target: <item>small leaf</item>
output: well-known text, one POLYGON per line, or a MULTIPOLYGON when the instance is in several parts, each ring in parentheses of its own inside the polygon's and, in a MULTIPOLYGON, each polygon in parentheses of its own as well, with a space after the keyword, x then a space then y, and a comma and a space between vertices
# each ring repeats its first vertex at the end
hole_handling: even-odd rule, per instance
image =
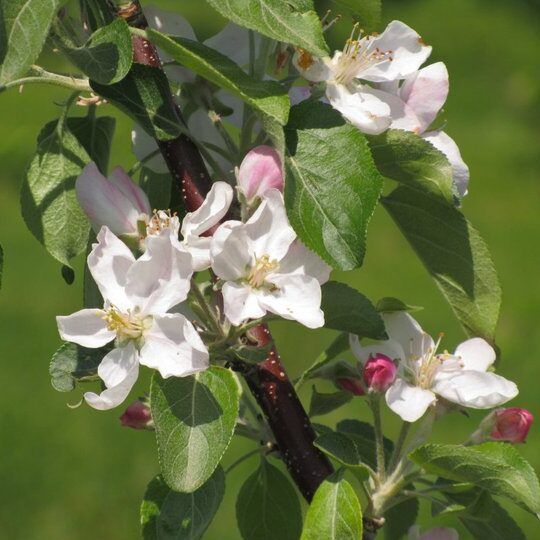
POLYGON ((365 138, 360 131, 344 121, 340 114, 324 103, 306 101, 292 108, 289 123, 285 128, 286 142, 288 154, 285 161, 286 178, 285 189, 285 201, 290 222, 305 245, 314 251, 329 264, 338 269, 349 270, 361 265, 364 257, 367 228, 380 196, 383 180, 375 166, 365 138))
POLYGON ((405 187, 399 187, 383 200, 384 206, 399 227, 450 304, 468 335, 483 337, 492 343, 498 319, 501 300, 501 290, 496 272, 488 249, 479 234, 457 209, 433 197, 405 187))
POLYGON ((322 301, 321 308, 325 315, 325 327, 354 334, 363 337, 375 339, 387 339, 384 323, 376 309, 366 297, 354 289, 345 284, 331 281, 326 283, 322 287, 322 301))
POLYGON ((144 540, 196 540, 201 538, 213 519, 222 501, 225 489, 225 476, 222 468, 218 467, 208 481, 192 493, 179 493, 171 490, 160 476, 151 481, 147 488, 141 508, 141 517, 142 533, 144 540))
POLYGON ((66 284, 71 285, 74 283, 75 278, 75 274, 74 270, 70 267, 65 265, 62 265, 61 269, 61 273, 62 277, 66 283, 66 284))
POLYGON ((318 56, 328 56, 327 46, 324 40, 321 22, 311 3, 306 0, 294 0, 286 2, 282 0, 205 0, 224 17, 241 26, 249 28, 269 37, 281 42, 287 42, 304 49, 318 56))
POLYGON ((266 459, 262 459, 258 470, 248 477, 242 486, 236 504, 236 514, 239 530, 244 540, 298 540, 302 527, 302 518, 301 509, 297 494, 287 477, 276 467, 269 463, 266 459))
POLYGON ((376 310, 381 313, 389 313, 402 311, 406 311, 412 313, 423 310, 423 307, 417 306, 409 305, 400 300, 396 298, 390 297, 384 297, 378 301, 376 306, 376 310))
POLYGON ((307 512, 302 533, 301 540, 358 540, 362 538, 362 511, 357 497, 351 485, 338 472, 325 480, 317 490, 307 512))
POLYGON ((418 516, 419 508, 419 503, 417 498, 410 498, 392 507, 384 513, 385 522, 382 530, 385 540, 397 540, 406 537, 410 527, 414 525, 418 516))
POLYGON ((140 187, 146 192, 152 209, 166 209, 170 208, 171 199, 172 179, 170 173, 159 173, 143 166, 140 173, 139 180, 140 187))
POLYGON ((214 366, 204 371, 188 377, 163 379, 156 373, 153 378, 151 389, 151 408, 155 426, 158 448, 158 454, 163 477, 171 489, 182 492, 193 492, 208 480, 219 464, 231 440, 234 430, 239 407, 239 389, 233 374, 229 370, 214 366))
POLYGON ((309 411, 309 416, 317 416, 327 414, 349 402, 353 396, 350 392, 342 391, 331 393, 319 393, 313 385, 309 411))
POLYGON ((287 122, 290 103, 286 90, 279 83, 272 81, 259 81, 249 76, 234 62, 219 52, 196 41, 178 37, 170 37, 148 28, 147 34, 153 43, 175 59, 179 63, 213 83, 237 96, 249 105, 272 118, 282 125, 287 122))

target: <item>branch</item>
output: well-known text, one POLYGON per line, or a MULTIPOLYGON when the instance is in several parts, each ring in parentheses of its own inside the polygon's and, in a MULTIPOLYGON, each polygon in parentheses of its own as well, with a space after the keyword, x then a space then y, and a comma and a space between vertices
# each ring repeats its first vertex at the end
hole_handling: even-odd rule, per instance
POLYGON ((87 78, 82 78, 62 75, 55 73, 49 72, 38 66, 32 66, 30 71, 31 75, 9 82, 4 85, 0 85, 0 92, 13 87, 19 87, 28 84, 46 84, 58 86, 81 92, 92 92, 87 78))

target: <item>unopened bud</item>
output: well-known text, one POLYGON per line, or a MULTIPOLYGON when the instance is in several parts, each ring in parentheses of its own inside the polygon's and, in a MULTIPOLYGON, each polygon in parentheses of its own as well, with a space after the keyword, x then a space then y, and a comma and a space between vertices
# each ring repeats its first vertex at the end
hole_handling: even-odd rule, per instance
POLYGON ((339 378, 335 380, 340 388, 353 394, 359 396, 365 395, 364 389, 362 384, 358 379, 350 378, 339 378))
POLYGON ((521 443, 525 442, 527 436, 533 421, 533 416, 528 410, 516 407, 510 408, 502 408, 492 412, 494 423, 490 436, 494 440, 506 441, 514 443, 521 443))
POLYGON ((390 358, 382 354, 378 353, 375 355, 371 356, 364 366, 363 377, 366 386, 371 390, 378 392, 383 392, 387 390, 395 380, 397 369, 396 365, 390 358))
POLYGON ((263 145, 254 148, 246 155, 237 172, 237 179, 239 188, 249 205, 256 197, 262 197, 268 190, 273 189, 283 190, 284 182, 283 178, 281 161, 278 153, 272 147, 263 145))
POLYGON ((151 430, 154 428, 150 408, 147 404, 140 401, 136 401, 127 407, 127 408, 120 418, 121 425, 124 427, 129 427, 135 429, 142 429, 151 430))

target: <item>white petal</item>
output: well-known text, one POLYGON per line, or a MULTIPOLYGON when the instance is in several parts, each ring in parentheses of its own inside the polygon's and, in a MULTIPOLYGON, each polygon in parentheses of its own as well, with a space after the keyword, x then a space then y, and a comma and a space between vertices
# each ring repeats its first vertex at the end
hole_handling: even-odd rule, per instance
POLYGON ((150 27, 163 33, 179 37, 195 40, 197 39, 193 29, 188 21, 177 12, 167 11, 151 5, 145 6, 144 9, 144 14, 150 27))
POLYGON ((426 334, 418 323, 411 315, 405 312, 396 312, 394 313, 383 313, 382 317, 384 321, 387 334, 390 339, 395 341, 400 344, 405 354, 411 359, 418 359, 422 357, 434 348, 434 342, 430 336, 426 334))
POLYGON ((449 161, 452 167, 453 179, 459 194, 462 197, 466 195, 468 191, 469 175, 469 169, 462 158, 458 147, 454 140, 449 137, 445 132, 439 131, 433 131, 422 134, 422 137, 430 142, 436 148, 445 154, 449 161))
MULTIPOLYGON (((249 31, 233 23, 228 23, 221 31, 205 41, 204 44, 218 51, 229 58, 240 66, 245 66, 249 61, 249 31)), ((261 39, 259 33, 253 33, 254 37, 254 48, 255 58, 257 58, 259 53, 261 39)))
POLYGON ((434 384, 432 388, 434 392, 451 402, 456 403, 465 407, 480 409, 486 409, 499 406, 513 398, 518 394, 517 386, 512 382, 500 376, 490 372, 468 371, 462 371, 454 377, 449 377, 440 379, 436 377, 434 384))
POLYGON ((361 72, 356 76, 372 82, 379 82, 405 78, 419 69, 431 53, 432 47, 425 45, 418 33, 401 21, 391 21, 382 34, 370 42, 369 51, 373 51, 377 48, 384 52, 388 52, 388 59, 378 63, 361 72))
POLYGON ((443 62, 438 62, 421 69, 407 78, 404 82, 399 94, 401 98, 412 110, 421 123, 421 132, 425 131, 435 119, 438 113, 443 106, 447 98, 449 89, 449 81, 448 72, 443 62))
POLYGON ((128 198, 134 207, 138 210, 140 214, 145 214, 149 217, 152 211, 148 198, 146 194, 127 174, 122 167, 115 167, 110 174, 108 179, 128 198))
POLYGON ((207 369, 209 365, 209 357, 207 349, 192 324, 182 314, 167 314, 154 317, 152 326, 144 335, 145 342, 140 352, 140 364, 159 370, 162 377, 166 378, 171 376, 182 377, 207 369))
POLYGON ((89 269, 104 299, 119 309, 123 310, 133 307, 126 295, 125 289, 128 271, 135 261, 134 256, 125 244, 120 240, 106 227, 102 227, 97 236, 98 242, 95 244, 87 259, 89 269))
POLYGON ((366 89, 364 93, 370 93, 381 101, 387 104, 390 108, 390 113, 392 122, 390 127, 394 129, 400 129, 416 133, 420 133, 422 130, 422 124, 412 109, 399 97, 390 93, 375 89, 366 89))
POLYGON ((207 237, 189 236, 184 242, 185 247, 192 256, 192 264, 194 271, 201 271, 210 267, 211 263, 211 254, 210 250, 212 242, 212 237, 207 237))
POLYGON ((218 277, 224 280, 233 281, 245 276, 248 266, 252 261, 251 253, 252 249, 251 242, 247 235, 244 224, 237 221, 229 221, 222 224, 213 235, 211 247, 212 268, 218 277))
POLYGON ((485 371, 496 361, 496 353, 492 346, 488 342, 481 338, 472 338, 460 344, 455 351, 455 356, 459 357, 465 370, 485 371))
POLYGON ((290 101, 293 106, 298 104, 307 99, 311 96, 311 88, 308 86, 292 86, 289 91, 289 97, 290 101))
POLYGON ((227 282, 222 289, 225 315, 232 324, 237 326, 250 319, 256 319, 262 317, 266 314, 266 310, 260 305, 260 295, 248 285, 239 283, 227 282))
POLYGON ((316 58, 306 51, 302 50, 296 52, 293 56, 292 63, 302 76, 307 80, 313 82, 324 82, 332 77, 331 61, 330 58, 316 58))
POLYGON ((56 319, 60 336, 64 340, 79 344, 84 347, 93 348, 101 347, 115 338, 116 333, 108 330, 104 319, 105 311, 98 309, 82 309, 68 316, 57 316, 56 319))
POLYGON ((169 172, 166 164, 160 152, 157 152, 153 157, 148 160, 145 159, 151 154, 159 150, 154 138, 150 137, 140 126, 135 125, 131 132, 132 150, 139 161, 145 160, 144 166, 152 170, 153 171, 161 174, 169 172))
POLYGON ((156 313, 164 313, 172 307, 186 299, 190 286, 190 280, 193 272, 191 255, 187 252, 174 246, 168 236, 151 236, 146 239, 147 250, 130 268, 127 278, 126 291, 132 304, 138 306, 145 315, 156 313))
POLYGON ((138 361, 137 352, 132 343, 128 343, 126 346, 114 349, 105 356, 98 368, 98 372, 104 381, 107 388, 99 395, 93 392, 88 392, 84 394, 85 401, 95 409, 106 410, 116 407, 125 400, 138 378, 139 365, 138 361))
POLYGON ((184 237, 192 235, 198 236, 207 231, 219 223, 228 211, 233 197, 233 190, 231 186, 224 182, 215 182, 202 204, 197 210, 186 215, 182 223, 181 232, 184 237))
POLYGON ((403 362, 406 358, 405 354, 400 344, 395 341, 389 340, 378 341, 365 347, 361 345, 359 337, 351 334, 349 341, 351 349, 356 358, 363 364, 373 355, 382 354, 393 360, 397 360, 403 362))
POLYGON ((316 254, 305 246, 300 240, 296 239, 291 245, 286 255, 279 264, 279 274, 293 274, 306 275, 315 278, 321 285, 328 281, 332 268, 328 265, 316 254))
POLYGON ((331 83, 326 86, 326 95, 332 107, 338 111, 353 125, 365 133, 370 134, 379 134, 386 130, 391 124, 391 110, 388 104, 385 103, 368 90, 364 91, 358 88, 353 91, 348 90, 345 86, 331 83))
POLYGON ((402 379, 397 379, 386 393, 386 401, 388 406, 406 422, 414 422, 422 417, 430 405, 436 401, 436 397, 434 393, 409 384, 402 379))
POLYGON ((284 258, 290 246, 296 237, 296 234, 290 225, 287 217, 284 204, 283 195, 278 190, 272 189, 265 193, 261 204, 245 225, 245 230, 248 237, 251 241, 253 252, 256 258, 267 255, 272 259, 279 261, 284 258))
POLYGON ((268 280, 276 286, 278 290, 272 291, 262 290, 260 294, 260 304, 271 312, 289 320, 295 320, 309 328, 318 328, 324 326, 324 314, 321 309, 321 290, 319 282, 314 278, 303 275, 271 275, 268 280))

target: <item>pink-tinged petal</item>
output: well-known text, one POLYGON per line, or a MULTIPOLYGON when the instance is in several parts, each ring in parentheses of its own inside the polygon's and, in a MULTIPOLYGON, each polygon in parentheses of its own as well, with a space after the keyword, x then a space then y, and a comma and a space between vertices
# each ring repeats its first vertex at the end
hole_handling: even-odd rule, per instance
POLYGON ((104 319, 105 311, 98 309, 82 309, 68 316, 57 316, 56 319, 60 336, 63 340, 75 343, 87 348, 97 348, 102 346, 113 340, 117 334, 107 329, 107 325, 104 319))
POLYGON ((278 153, 271 147, 263 145, 253 148, 245 157, 240 166, 238 173, 238 185, 248 201, 252 201, 256 197, 261 197, 270 189, 276 189, 283 192, 284 181, 283 177, 281 160, 278 153))
POLYGON ((140 213, 150 216, 152 210, 147 195, 126 173, 123 168, 118 166, 114 168, 110 174, 108 179, 130 200, 133 205, 140 213))
POLYGON ((526 439, 534 419, 532 413, 525 409, 517 407, 497 409, 491 414, 493 425, 490 433, 490 437, 495 440, 500 440, 515 443, 524 443, 526 439))
POLYGON ((101 376, 105 377, 104 381, 107 388, 99 395, 93 392, 86 392, 84 395, 86 402, 92 407, 99 410, 106 410, 111 409, 119 405, 126 399, 137 379, 139 370, 138 355, 137 351, 132 343, 128 343, 126 346, 114 349, 105 356, 98 368, 98 372, 101 376))
POLYGON ((392 21, 380 36, 370 40, 369 51, 374 52, 377 48, 387 55, 385 59, 358 73, 357 77, 373 82, 381 82, 404 78, 418 70, 431 53, 432 47, 425 44, 419 34, 401 21, 392 21))
POLYGON ((213 184, 211 189, 200 207, 195 211, 187 214, 182 223, 181 232, 185 239, 191 235, 199 236, 218 224, 227 213, 233 198, 233 190, 231 186, 224 182, 217 182, 213 184))
POLYGON ((434 393, 409 384, 402 379, 397 379, 394 383, 388 390, 385 396, 387 404, 391 410, 400 416, 405 422, 414 422, 420 419, 431 405, 436 402, 436 397, 434 393))
POLYGON ((296 236, 296 234, 290 225, 286 214, 283 197, 282 193, 275 189, 272 189, 267 191, 260 205, 245 225, 245 229, 247 236, 250 240, 253 251, 253 255, 258 258, 267 255, 270 259, 279 261, 284 258, 296 236))
POLYGON ((133 307, 126 295, 125 289, 128 271, 135 261, 134 256, 124 243, 120 240, 106 227, 102 227, 97 237, 98 242, 95 244, 87 259, 88 267, 104 299, 111 304, 120 310, 124 310, 133 307))
POLYGON ((349 342, 352 352, 359 361, 362 366, 374 355, 382 354, 394 360, 402 362, 407 358, 400 344, 395 341, 389 340, 379 341, 374 344, 369 345, 365 347, 361 345, 359 337, 351 334, 349 338, 349 342))
POLYGON ((374 135, 379 134, 388 129, 391 123, 391 110, 388 104, 382 101, 372 93, 370 88, 364 87, 360 87, 355 91, 351 92, 349 89, 342 85, 328 83, 326 89, 326 95, 331 106, 342 114, 345 119, 364 133, 374 135))
POLYGON ((412 108, 398 96, 381 90, 373 89, 366 90, 364 91, 371 94, 383 102, 387 104, 390 109, 390 114, 392 121, 390 128, 410 131, 419 134, 422 130, 422 123, 416 115, 412 108))
POLYGON ((256 319, 264 316, 266 312, 259 302, 260 296, 257 291, 245 284, 230 282, 226 282, 222 289, 224 305, 224 311, 227 318, 233 325, 237 326, 250 319, 256 319))
POLYGON ((387 334, 390 339, 397 342, 403 350, 407 358, 418 359, 427 354, 434 349, 434 342, 430 336, 426 334, 418 323, 411 315, 405 312, 397 312, 393 313, 383 313, 382 317, 384 321, 387 334))
POLYGON ((163 378, 173 377, 184 377, 204 370, 209 367, 209 354, 199 335, 193 326, 183 315, 177 313, 154 316, 152 326, 144 335, 144 344, 140 352, 140 363, 151 368, 157 369, 163 378))
POLYGON ((279 274, 297 274, 310 276, 315 278, 321 285, 328 281, 332 268, 328 265, 316 254, 307 248, 300 240, 296 239, 291 245, 284 259, 280 262, 279 269, 279 274))
POLYGON ((465 370, 471 370, 485 372, 496 361, 496 353, 492 346, 488 342, 481 338, 472 338, 460 344, 457 348, 454 354, 459 358, 461 364, 465 370))
POLYGON ((233 281, 244 277, 248 266, 252 262, 251 251, 251 244, 246 232, 245 225, 237 221, 229 221, 222 224, 213 235, 211 245, 211 250, 212 268, 216 275, 220 278, 227 281, 233 281))
POLYGON ((407 78, 400 90, 399 94, 401 98, 414 113, 421 123, 421 132, 424 132, 434 120, 446 101, 449 90, 449 78, 447 69, 443 62, 438 62, 421 69, 407 78))
POLYGON ((308 52, 304 50, 299 50, 293 55, 292 62, 293 64, 300 74, 307 80, 313 82, 322 82, 330 79, 332 75, 331 62, 329 58, 320 59, 313 56, 308 52))
POLYGON ((445 132, 440 131, 425 132, 421 136, 428 141, 445 155, 452 166, 453 180, 456 186, 458 192, 461 197, 467 195, 470 174, 469 169, 461 157, 460 151, 455 141, 448 136, 445 132))
MULTIPOLYGON (((139 126, 135 125, 131 132, 132 150, 139 161, 145 161, 144 166, 157 173, 163 174, 168 172, 167 166, 157 146, 155 139, 151 137, 139 126), (147 159, 150 154, 154 154, 152 158, 147 159)), ((171 67, 176 68, 176 66, 172 66, 171 67)))
POLYGON ((307 99, 311 96, 311 88, 308 86, 292 86, 289 91, 289 98, 292 106, 296 105, 307 99))
POLYGON ((321 289, 317 280, 311 277, 300 275, 270 275, 267 280, 276 286, 276 290, 260 290, 260 304, 267 310, 288 320, 294 320, 309 328, 321 328, 324 324, 324 314, 321 308, 321 289))

